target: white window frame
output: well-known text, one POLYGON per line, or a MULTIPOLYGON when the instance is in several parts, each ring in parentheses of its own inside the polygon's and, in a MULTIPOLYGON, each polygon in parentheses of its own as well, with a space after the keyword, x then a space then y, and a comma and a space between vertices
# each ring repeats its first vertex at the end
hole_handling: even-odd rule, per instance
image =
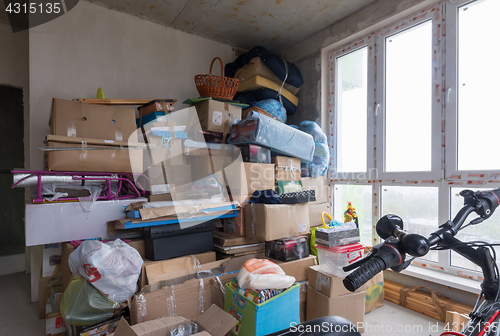
POLYGON ((440 38, 441 6, 436 5, 417 14, 395 23, 376 34, 376 47, 375 51, 377 60, 376 77, 376 136, 376 166, 380 179, 385 180, 436 180, 441 178, 441 163, 442 159, 441 142, 441 112, 441 90, 436 89, 442 85, 442 79, 440 75, 441 63, 440 38), (385 87, 385 39, 388 37, 418 25, 428 20, 432 20, 433 42, 433 48, 434 56, 432 61, 433 69, 432 83, 429 89, 432 93, 431 144, 431 170, 427 172, 385 172, 385 114, 386 110, 385 87))
POLYGON ((331 180, 353 180, 355 176, 366 175, 370 171, 369 167, 374 167, 374 163, 373 150, 369 150, 373 145, 374 128, 373 125, 373 113, 369 113, 373 104, 373 98, 370 92, 374 92, 374 82, 370 80, 373 76, 374 67, 371 66, 373 61, 370 56, 371 51, 373 48, 373 36, 369 35, 339 48, 333 50, 328 53, 328 62, 331 70, 329 80, 330 98, 329 102, 330 122, 330 147, 334 149, 330 159, 330 171, 329 175, 331 180), (367 104, 367 149, 366 158, 367 166, 365 171, 351 172, 344 172, 338 173, 337 161, 337 141, 338 137, 337 128, 338 114, 336 108, 338 106, 337 102, 336 87, 336 75, 338 72, 337 59, 350 53, 358 50, 367 47, 368 51, 367 93, 368 91, 367 104), (372 145, 370 147, 370 141, 372 141, 372 145))
MULTIPOLYGON (((477 188, 500 188, 500 170, 488 171, 457 171, 457 68, 458 8, 475 0, 455 0, 453 1, 438 1, 432 6, 402 20, 398 20, 386 27, 368 34, 363 38, 328 51, 328 84, 329 94, 330 146, 334 149, 331 162, 334 171, 330 173, 330 182, 332 187, 336 184, 372 184, 372 218, 374 238, 377 237, 375 227, 378 220, 383 214, 379 213, 382 202, 382 188, 387 185, 412 186, 431 186, 438 187, 438 215, 436 227, 452 219, 456 215, 451 213, 451 188, 460 187, 473 190, 477 188), (427 20, 433 20, 433 74, 431 91, 433 89, 432 112, 432 159, 430 172, 384 172, 384 149, 383 124, 385 112, 384 105, 384 70, 383 62, 385 50, 385 37, 399 32, 427 20), (335 175, 336 169, 336 102, 335 92, 336 58, 363 46, 368 46, 369 50, 368 56, 367 139, 367 172, 351 172, 350 178, 342 178, 341 174, 335 175), (356 174, 368 173, 372 168, 376 168, 378 175, 376 179, 370 180, 358 179, 356 174)), ((438 262, 434 263, 427 260, 417 262, 432 270, 442 271, 455 275, 476 280, 482 280, 479 272, 451 265, 451 251, 439 251, 438 262)), ((336 214, 343 209, 332 209, 336 214)), ((381 240, 373 239, 374 245, 381 240)))
POLYGON ((463 6, 474 2, 474 0, 459 0, 447 4, 445 16, 447 31, 445 44, 446 48, 445 60, 446 64, 445 71, 446 82, 445 95, 442 99, 446 102, 445 108, 446 122, 445 126, 446 144, 446 164, 445 175, 446 179, 451 180, 488 181, 496 180, 500 182, 500 169, 496 170, 458 170, 458 74, 458 52, 457 48, 458 42, 458 9, 463 6))

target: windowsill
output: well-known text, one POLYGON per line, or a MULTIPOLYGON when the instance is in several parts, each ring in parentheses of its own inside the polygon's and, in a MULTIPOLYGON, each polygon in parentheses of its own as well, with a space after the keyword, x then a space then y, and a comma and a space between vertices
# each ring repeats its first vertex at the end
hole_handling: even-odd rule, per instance
POLYGON ((480 286, 481 282, 475 280, 464 278, 450 274, 442 272, 440 272, 411 265, 407 269, 401 272, 402 274, 432 282, 446 286, 451 287, 468 292, 476 294, 480 294, 481 291, 480 286))

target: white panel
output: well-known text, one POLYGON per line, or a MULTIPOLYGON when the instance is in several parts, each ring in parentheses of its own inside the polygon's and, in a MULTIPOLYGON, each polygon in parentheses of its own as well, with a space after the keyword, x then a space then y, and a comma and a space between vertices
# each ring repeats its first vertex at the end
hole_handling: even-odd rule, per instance
POLYGON ((113 201, 99 201, 95 203, 90 212, 85 212, 78 202, 66 203, 36 204, 26 204, 26 246, 48 244, 76 240, 105 237, 108 236, 106 223, 110 220, 125 218, 124 209, 130 202, 148 201, 144 198, 113 201))

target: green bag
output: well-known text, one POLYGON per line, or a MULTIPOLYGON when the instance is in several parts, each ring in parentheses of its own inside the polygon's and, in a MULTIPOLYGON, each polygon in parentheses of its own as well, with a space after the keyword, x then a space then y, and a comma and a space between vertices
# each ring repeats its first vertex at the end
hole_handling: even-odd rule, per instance
POLYGON ((76 326, 81 326, 92 325, 112 317, 119 311, 126 307, 126 303, 118 303, 111 300, 105 296, 84 278, 73 277, 73 278, 64 293, 60 304, 61 314, 68 324, 76 326))
POLYGON ((315 247, 316 243, 316 230, 319 228, 317 227, 313 227, 311 228, 310 247, 310 254, 315 255, 317 259, 318 265, 319 263, 317 248, 315 247))

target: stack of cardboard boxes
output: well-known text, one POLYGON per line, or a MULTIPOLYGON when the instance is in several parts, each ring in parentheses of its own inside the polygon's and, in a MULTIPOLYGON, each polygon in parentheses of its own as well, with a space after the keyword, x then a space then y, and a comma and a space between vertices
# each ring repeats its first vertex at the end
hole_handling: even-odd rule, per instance
MULTIPOLYGON (((144 172, 148 179, 147 195, 150 202, 196 200, 199 195, 193 193, 193 185, 211 174, 222 188, 224 198, 220 202, 234 201, 241 204, 236 216, 222 219, 224 232, 214 232, 214 244, 224 247, 236 247, 262 244, 260 249, 230 256, 217 254, 212 250, 165 260, 153 261, 146 259, 147 239, 141 238, 128 242, 145 258, 138 284, 139 291, 129 302, 131 325, 159 319, 165 316, 180 316, 192 321, 209 313, 221 314, 210 307, 214 304, 229 311, 234 305, 234 298, 225 287, 234 277, 245 261, 251 258, 267 258, 263 252, 263 243, 275 240, 284 242, 297 236, 310 234, 310 227, 320 225, 322 211, 331 212, 330 193, 326 178, 300 178, 300 159, 281 156, 271 157, 269 149, 254 145, 241 146, 242 156, 238 149, 223 143, 229 132, 229 123, 233 118, 241 119, 241 107, 210 99, 198 103, 192 108, 200 121, 201 129, 193 131, 189 120, 183 122, 175 118, 174 108, 174 100, 153 101, 139 109, 139 118, 131 108, 83 104, 55 99, 51 122, 52 134, 47 136, 47 145, 46 158, 46 168, 54 171, 109 172, 144 172), (278 194, 314 190, 317 200, 298 204, 247 204, 255 190, 276 190, 278 194), (195 145, 186 145, 188 139, 195 145), (206 145, 197 148, 199 142, 206 145), (65 150, 67 146, 75 150, 65 150)), ((365 292, 347 293, 341 284, 341 279, 325 273, 317 264, 316 257, 301 253, 300 257, 273 261, 279 264, 287 275, 294 276, 298 284, 274 303, 291 307, 300 313, 300 321, 333 314, 345 317, 356 323, 363 321, 365 292)), ((41 302, 48 302, 56 312, 46 316, 48 324, 61 326, 57 309, 60 296, 69 283, 71 275, 68 264, 68 256, 75 249, 68 243, 62 243, 60 275, 42 278, 41 302)), ((251 313, 235 310, 230 313, 241 322, 243 314, 252 326, 248 329, 233 329, 233 334, 238 334, 239 330, 254 330, 247 335, 259 335, 257 315, 265 314, 264 306, 256 305, 251 313)), ((115 335, 146 335, 122 320, 115 335)), ((276 313, 272 319, 279 320, 279 314, 287 312, 278 306, 271 309, 276 313)), ((218 336, 217 332, 201 323, 211 335, 218 336)), ((121 234, 123 230, 110 229, 115 234, 121 234)), ((53 327, 52 335, 62 330, 53 327)))

